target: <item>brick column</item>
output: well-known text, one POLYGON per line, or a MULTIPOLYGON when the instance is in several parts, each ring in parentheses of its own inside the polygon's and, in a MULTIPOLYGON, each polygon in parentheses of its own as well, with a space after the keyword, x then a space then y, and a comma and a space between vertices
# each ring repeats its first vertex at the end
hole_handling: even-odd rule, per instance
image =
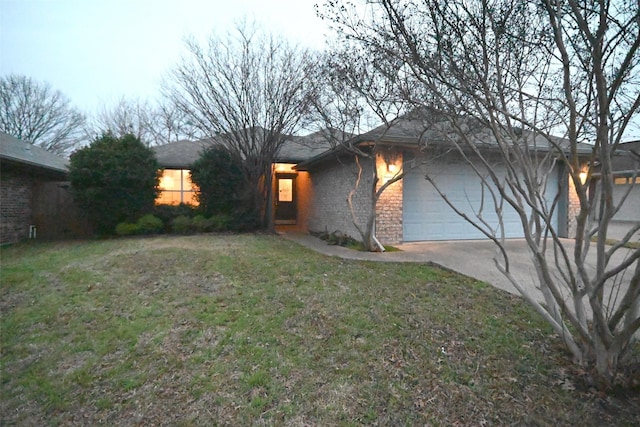
MULTIPOLYGON (((388 187, 384 190, 377 202, 376 209, 376 237, 384 244, 396 244, 401 242, 403 238, 403 180, 399 180, 388 187)), ((402 167, 402 154, 398 153, 391 163, 397 167, 399 171, 393 172, 389 171, 388 164, 382 156, 377 156, 377 166, 379 181, 378 188, 390 179, 395 173, 399 172, 402 167)))

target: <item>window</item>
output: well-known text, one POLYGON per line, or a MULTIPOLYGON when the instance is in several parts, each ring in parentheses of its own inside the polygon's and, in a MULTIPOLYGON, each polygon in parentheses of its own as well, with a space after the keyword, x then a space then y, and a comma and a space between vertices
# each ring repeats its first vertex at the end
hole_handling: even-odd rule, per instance
POLYGON ((617 185, 633 184, 635 181, 635 184, 640 184, 640 177, 636 177, 635 179, 632 177, 618 177, 614 178, 614 184, 617 185))
POLYGON ((196 198, 196 187, 191 183, 189 170, 181 169, 165 169, 160 180, 160 188, 161 192, 156 200, 156 204, 164 204, 177 205, 181 203, 188 204, 195 206, 199 204, 196 198))
POLYGON ((627 183, 627 178, 625 177, 616 177, 618 178, 614 178, 614 184, 619 185, 623 185, 627 183))

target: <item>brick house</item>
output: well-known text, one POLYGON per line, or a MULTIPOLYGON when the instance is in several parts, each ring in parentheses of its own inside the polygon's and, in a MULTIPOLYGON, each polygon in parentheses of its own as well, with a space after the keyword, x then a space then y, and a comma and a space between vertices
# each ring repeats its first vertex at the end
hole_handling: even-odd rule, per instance
MULTIPOLYGON (((274 198, 273 202, 274 222, 279 229, 288 230, 306 231, 310 210, 312 196, 309 172, 294 169, 297 164, 328 150, 328 145, 319 132, 306 136, 290 136, 276 155, 276 161, 273 165, 273 189, 274 198)), ((160 204, 178 204, 182 203, 196 205, 195 190, 189 179, 189 168, 201 155, 206 148, 216 143, 214 139, 203 139, 196 141, 180 141, 152 147, 159 163, 163 170, 160 182, 160 194, 155 203, 160 204)))
MULTIPOLYGON (((459 154, 433 133, 426 134, 420 124, 411 119, 397 121, 391 128, 381 127, 353 138, 350 142, 361 147, 375 149, 375 165, 370 161, 359 162, 363 169, 360 184, 352 199, 354 214, 359 223, 364 224, 371 210, 375 209, 376 235, 383 244, 429 240, 482 239, 486 237, 452 211, 430 184, 424 178, 426 168, 440 178, 438 184, 456 202, 462 204, 481 203, 483 198, 478 179, 473 170, 459 154), (377 189, 405 166, 419 164, 406 172, 405 178, 390 185, 382 194, 374 208, 370 201, 374 166, 377 170, 377 189)), ((277 229, 284 230, 340 232, 356 238, 360 237, 353 223, 352 213, 346 201, 356 182, 358 171, 355 155, 339 147, 331 149, 320 133, 299 137, 291 137, 283 147, 274 166, 274 219, 277 229)), ((548 198, 553 197, 560 188, 561 197, 555 218, 557 228, 564 237, 572 236, 572 217, 576 207, 576 201, 562 166, 556 166, 547 177, 548 198)), ((180 142, 154 148, 161 165, 174 171, 183 169, 182 179, 189 174, 184 168, 198 158, 203 143, 180 142)), ((523 236, 520 221, 514 212, 504 209, 505 237, 514 238, 523 236)), ((539 139, 536 143, 538 152, 545 152, 553 148, 539 139)), ((498 223, 487 209, 487 221, 498 223)), ((585 155, 591 152, 590 147, 584 147, 585 155)), ((490 141, 485 148, 490 152, 492 148, 490 141)), ((187 182, 181 187, 192 190, 187 182)), ((489 133, 483 136, 489 141, 489 133)), ((189 200, 183 194, 182 201, 189 200)))
MULTIPOLYGON (((356 137, 349 143, 373 147, 377 152, 375 164, 360 162, 363 170, 359 191, 353 197, 354 214, 361 225, 373 209, 371 203, 372 168, 376 167, 378 179, 376 189, 404 168, 406 173, 402 179, 394 183, 383 192, 375 207, 376 235, 383 244, 433 240, 470 240, 487 238, 481 232, 452 210, 432 184, 424 178, 428 172, 445 195, 466 214, 470 215, 483 204, 491 203, 474 169, 458 150, 442 136, 443 128, 427 130, 420 117, 408 115, 388 127, 383 126, 356 137)), ((338 231, 355 237, 360 237, 352 222, 352 215, 345 201, 355 182, 358 171, 354 155, 334 150, 306 160, 296 165, 296 170, 306 171, 310 174, 312 200, 306 228, 311 231, 338 231)), ((546 176, 546 198, 551 201, 559 191, 559 202, 554 216, 555 226, 562 237, 572 237, 575 232, 574 220, 578 202, 563 166, 558 164, 546 176)), ((491 135, 486 128, 475 133, 484 154, 491 162, 498 174, 506 173, 506 166, 502 164, 491 135)), ((504 232, 506 238, 520 238, 523 234, 520 218, 509 205, 503 209, 504 232)), ((538 137, 535 141, 535 151, 543 155, 554 149, 551 143, 538 137)), ((484 211, 484 219, 494 229, 498 224, 498 218, 490 205, 484 211)), ((593 148, 586 145, 578 149, 587 158, 593 148)), ((478 161, 475 168, 482 168, 478 161)))
POLYGON ((13 243, 30 238, 47 239, 84 236, 90 233, 87 223, 81 217, 71 198, 68 182, 68 164, 67 160, 36 146, 0 132, 0 244, 13 243))

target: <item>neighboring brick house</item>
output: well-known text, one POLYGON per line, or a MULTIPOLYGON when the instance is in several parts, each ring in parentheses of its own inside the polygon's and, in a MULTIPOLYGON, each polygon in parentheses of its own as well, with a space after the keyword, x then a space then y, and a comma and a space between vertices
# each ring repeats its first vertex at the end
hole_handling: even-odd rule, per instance
POLYGON ((30 238, 51 239, 66 237, 76 237, 88 234, 88 225, 81 219, 69 193, 67 160, 36 146, 0 132, 0 244, 13 243, 30 238))

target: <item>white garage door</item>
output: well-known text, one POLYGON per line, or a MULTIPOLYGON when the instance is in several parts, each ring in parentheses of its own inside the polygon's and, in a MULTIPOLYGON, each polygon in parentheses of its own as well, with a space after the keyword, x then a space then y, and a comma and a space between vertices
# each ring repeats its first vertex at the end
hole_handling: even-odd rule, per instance
POLYGON ((636 178, 636 183, 632 185, 633 178, 616 178, 614 182, 613 191, 613 197, 614 203, 618 203, 626 193, 628 191, 630 191, 621 208, 614 217, 614 220, 623 221, 640 221, 640 178, 636 178))
MULTIPOLYGON (((470 166, 463 161, 454 159, 412 170, 404 177, 403 192, 403 241, 486 239, 485 235, 456 213, 441 197, 430 182, 425 179, 425 173, 428 167, 429 173, 440 189, 453 203, 461 211, 475 219, 475 214, 483 205, 483 193, 480 180, 470 166)), ((523 235, 521 222, 515 211, 505 203, 504 208, 504 218, 505 236, 509 238, 517 238, 523 235)), ((498 218, 490 195, 485 190, 482 216, 492 229, 497 230, 498 218)), ((548 194, 554 194, 557 190, 557 175, 553 179, 549 179, 548 194)))

